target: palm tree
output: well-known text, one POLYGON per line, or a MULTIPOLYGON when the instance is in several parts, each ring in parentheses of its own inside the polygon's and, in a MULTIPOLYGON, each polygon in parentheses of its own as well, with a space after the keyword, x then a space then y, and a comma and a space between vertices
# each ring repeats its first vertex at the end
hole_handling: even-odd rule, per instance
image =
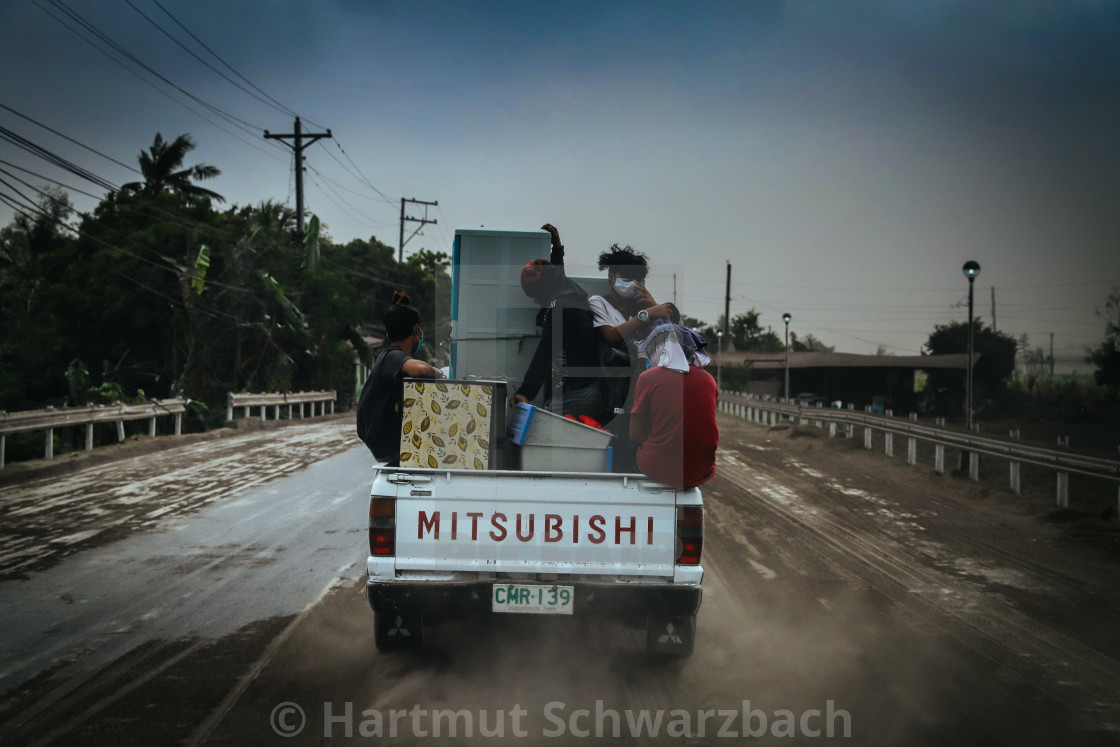
POLYGON ((195 144, 189 134, 182 134, 173 141, 167 143, 158 132, 151 148, 139 154, 139 166, 145 181, 124 184, 121 188, 122 192, 136 193, 152 198, 166 191, 189 198, 208 197, 220 202, 225 200, 221 195, 193 184, 193 180, 206 180, 217 176, 222 172, 216 167, 200 163, 184 169, 182 165, 187 153, 195 148, 195 144))

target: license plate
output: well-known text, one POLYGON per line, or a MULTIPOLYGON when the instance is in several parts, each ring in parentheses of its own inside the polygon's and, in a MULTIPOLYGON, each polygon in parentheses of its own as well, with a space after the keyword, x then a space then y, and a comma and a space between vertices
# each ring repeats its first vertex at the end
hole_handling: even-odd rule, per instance
POLYGON ((573 614, 574 602, 574 587, 565 586, 504 584, 495 584, 492 588, 492 611, 504 613, 553 614, 569 615, 573 614))

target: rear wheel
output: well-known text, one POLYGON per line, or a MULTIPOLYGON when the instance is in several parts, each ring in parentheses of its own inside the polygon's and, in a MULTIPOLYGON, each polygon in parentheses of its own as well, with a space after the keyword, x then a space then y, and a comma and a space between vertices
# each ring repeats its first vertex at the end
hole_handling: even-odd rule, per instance
POLYGON ((407 614, 394 611, 378 612, 374 611, 374 626, 375 644, 378 650, 383 653, 389 653, 405 649, 418 648, 422 642, 422 631, 421 618, 419 614, 407 614))
POLYGON ((651 616, 647 618, 647 637, 646 650, 650 653, 684 657, 690 656, 694 649, 696 629, 696 615, 682 617, 668 616, 651 616))

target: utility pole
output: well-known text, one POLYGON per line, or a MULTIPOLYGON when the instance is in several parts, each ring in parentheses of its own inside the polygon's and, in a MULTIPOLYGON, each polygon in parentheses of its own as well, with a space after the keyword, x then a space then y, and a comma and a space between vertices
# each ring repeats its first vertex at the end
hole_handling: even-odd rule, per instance
POLYGON ((285 134, 272 134, 266 129, 263 138, 279 140, 293 150, 295 158, 295 174, 297 226, 301 243, 305 236, 303 182, 303 149, 320 139, 333 137, 329 128, 326 133, 302 133, 301 119, 297 116, 295 120, 293 133, 285 134), (285 141, 289 139, 293 140, 292 144, 285 141))
POLYGON ((406 243, 422 229, 423 225, 428 224, 435 224, 439 221, 427 218, 427 206, 438 206, 438 201, 428 202, 406 198, 401 198, 400 219, 400 234, 398 262, 403 262, 403 250, 406 243), (424 217, 420 218, 405 215, 405 202, 419 204, 425 206, 425 212, 424 217), (404 234, 404 225, 405 221, 411 221, 421 223, 406 240, 404 234))
POLYGON ((731 280, 731 273, 732 269, 730 261, 728 259, 726 270, 725 308, 724 321, 724 326, 723 331, 725 335, 729 334, 729 311, 731 280))
POLYGON ((992 322, 991 327, 993 332, 997 331, 996 318, 996 312, 995 289, 993 285, 991 288, 991 308, 992 322))
POLYGON ((1054 374, 1054 334, 1052 331, 1050 334, 1050 353, 1049 357, 1050 371, 1050 377, 1053 378, 1054 374))

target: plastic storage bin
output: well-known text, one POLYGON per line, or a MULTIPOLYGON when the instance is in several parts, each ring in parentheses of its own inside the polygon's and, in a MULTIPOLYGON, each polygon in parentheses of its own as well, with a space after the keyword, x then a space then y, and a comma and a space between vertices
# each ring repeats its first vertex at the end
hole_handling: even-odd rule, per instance
POLYGON ((510 417, 510 440, 517 445, 543 445, 585 447, 606 449, 610 444, 614 434, 578 422, 525 403, 519 403, 513 410, 510 417))
POLYGON ((579 472, 602 473, 610 472, 612 464, 612 447, 565 446, 548 444, 525 444, 520 447, 521 457, 521 470, 526 471, 553 472, 579 472))

